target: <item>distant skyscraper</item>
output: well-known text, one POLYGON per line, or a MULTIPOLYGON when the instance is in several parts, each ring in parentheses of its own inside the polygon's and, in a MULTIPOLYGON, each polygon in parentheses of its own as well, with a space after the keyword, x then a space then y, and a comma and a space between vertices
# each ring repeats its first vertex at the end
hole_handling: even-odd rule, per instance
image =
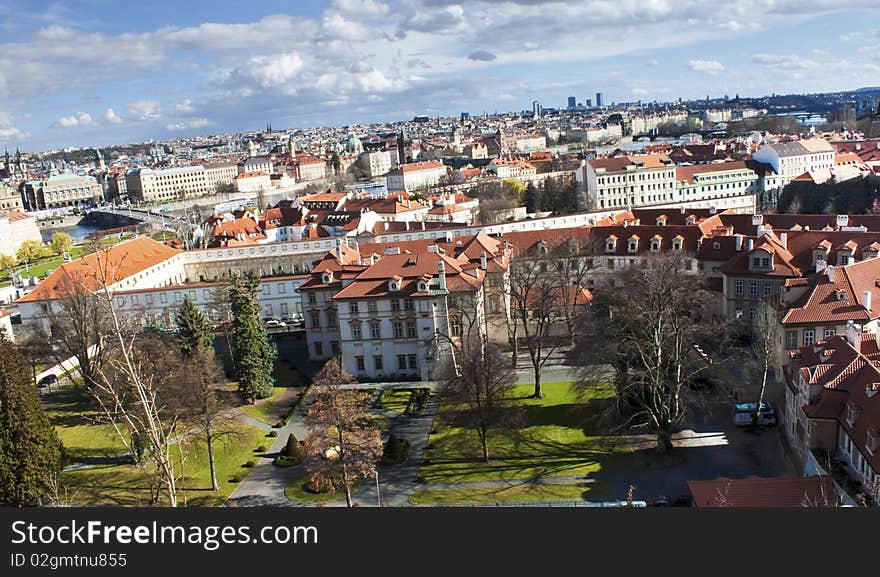
POLYGON ((596 100, 596 106, 600 108, 603 106, 603 96, 601 92, 597 92, 595 96, 596 100))
POLYGON ((586 101, 586 106, 587 108, 591 108, 592 106, 592 99, 587 98, 586 101))
POLYGON ((460 116, 462 121, 463 121, 469 118, 469 113, 467 112, 461 112, 461 114, 460 116))
POLYGON ((541 106, 538 100, 534 101, 533 102, 533 114, 535 118, 540 117, 541 113, 541 106))
POLYGON ((576 97, 574 96, 569 96, 568 99, 568 108, 575 108, 576 106, 576 97))

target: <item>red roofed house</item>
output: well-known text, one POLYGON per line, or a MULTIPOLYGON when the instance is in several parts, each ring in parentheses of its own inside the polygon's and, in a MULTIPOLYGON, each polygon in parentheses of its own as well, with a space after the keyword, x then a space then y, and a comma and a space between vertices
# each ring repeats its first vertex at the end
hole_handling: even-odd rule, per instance
POLYGON ((766 478, 753 477, 742 479, 719 478, 711 480, 687 481, 694 506, 700 508, 733 507, 768 508, 793 507, 835 507, 840 505, 841 501, 832 479, 824 475, 817 476, 795 477, 791 476, 766 478))
MULTIPOLYGON (((468 330, 470 317, 478 320, 473 326, 483 334, 485 327, 485 303, 494 303, 497 299, 486 294, 487 290, 504 290, 486 282, 488 275, 498 273, 505 279, 510 254, 509 248, 481 232, 466 243, 452 244, 450 252, 437 243, 411 243, 413 252, 395 245, 353 248, 344 240, 315 266, 310 279, 300 287, 305 315, 310 359, 321 360, 339 354, 348 372, 363 380, 431 380, 448 357, 448 339, 458 339, 468 330)), ((499 305, 501 314, 509 314, 509 305, 502 303, 487 305, 492 314, 499 305)))
POLYGON ((60 306, 59 299, 83 289, 87 291, 99 291, 105 282, 111 293, 142 289, 150 289, 160 286, 183 283, 185 276, 182 252, 147 237, 140 237, 62 264, 30 292, 17 300, 23 324, 36 323, 42 324, 45 329, 50 330, 47 314, 49 306, 58 311, 60 306))
POLYGON ((831 464, 831 474, 835 473, 835 462, 842 464, 841 470, 862 486, 855 492, 870 492, 876 502, 880 485, 880 381, 880 347, 875 333, 862 333, 853 325, 849 325, 846 336, 837 335, 789 353, 790 361, 786 369, 785 435, 801 460, 814 469, 821 470, 831 464))

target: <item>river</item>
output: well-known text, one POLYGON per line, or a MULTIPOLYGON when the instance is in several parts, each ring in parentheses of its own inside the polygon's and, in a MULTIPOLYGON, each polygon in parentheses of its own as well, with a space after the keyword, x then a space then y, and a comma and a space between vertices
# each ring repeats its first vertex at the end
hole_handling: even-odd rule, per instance
POLYGON ((100 230, 102 229, 96 226, 82 225, 75 225, 74 227, 49 229, 45 228, 41 229, 41 236, 44 241, 49 241, 56 232, 63 232, 70 235, 75 243, 85 240, 90 233, 100 230))

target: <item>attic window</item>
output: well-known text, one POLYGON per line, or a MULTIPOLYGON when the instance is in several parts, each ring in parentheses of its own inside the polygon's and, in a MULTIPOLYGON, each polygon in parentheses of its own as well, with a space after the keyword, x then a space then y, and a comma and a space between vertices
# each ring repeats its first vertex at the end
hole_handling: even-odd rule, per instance
POLYGON ((616 240, 612 239, 609 239, 606 244, 606 251, 609 252, 614 252, 616 249, 616 240))
POLYGON ((713 242, 713 250, 720 250, 721 247, 720 242, 713 242))
POLYGON ((845 301, 846 299, 846 291, 841 289, 838 289, 834 291, 835 296, 835 300, 840 301, 845 301))
POLYGON ((398 291, 399 289, 399 283, 395 280, 390 280, 389 283, 389 291, 394 292, 398 291))
POLYGON ((660 249, 660 242, 654 239, 651 243, 651 249, 649 249, 653 252, 658 252, 660 249))
POLYGON ((628 252, 633 253, 637 252, 638 248, 638 244, 637 241, 629 241, 628 246, 628 252))
POLYGON ((427 286, 425 281, 421 279, 418 283, 418 291, 421 292, 427 292, 427 286))
POLYGON ((695 223, 695 217, 693 216, 689 216, 686 220, 686 225, 694 225, 695 223))
POLYGON ((672 246, 673 250, 674 250, 678 251, 682 249, 682 245, 681 241, 676 239, 677 240, 673 240, 672 246))
POLYGON ((666 226, 667 222, 667 221, 666 217, 662 216, 658 217, 656 222, 657 226, 666 226))

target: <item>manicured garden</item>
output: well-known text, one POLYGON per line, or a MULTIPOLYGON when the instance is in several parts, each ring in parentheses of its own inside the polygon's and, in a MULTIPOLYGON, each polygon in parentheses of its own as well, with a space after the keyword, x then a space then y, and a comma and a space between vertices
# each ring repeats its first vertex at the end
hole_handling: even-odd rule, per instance
MULTIPOLYGON (((620 438, 601 434, 596 425, 596 417, 611 399, 612 390, 598 390, 589 398, 577 398, 568 382, 544 383, 544 399, 532 399, 533 385, 518 385, 515 390, 516 405, 524 411, 524 422, 522 427, 491 431, 489 438, 489 463, 483 461, 478 437, 474 431, 444 424, 440 417, 436 422, 437 431, 430 435, 420 471, 420 479, 429 484, 576 476, 582 477, 608 470, 617 455, 627 451, 625 442, 620 438)), ((481 490, 471 489, 475 499, 483 498, 481 490)), ((542 488, 529 491, 548 491, 542 488)), ((506 495, 517 493, 511 490, 506 495)))
MULTIPOLYGON (((91 407, 81 390, 69 386, 47 396, 47 412, 64 445, 68 465, 83 465, 61 474, 62 495, 74 505, 150 505, 150 490, 146 479, 141 471, 131 464, 125 448, 111 424, 98 423, 100 413, 91 407)), ((196 433, 189 437, 185 461, 177 463, 177 468, 183 475, 181 503, 193 506, 219 506, 250 470, 242 466, 259 455, 254 454, 254 449, 267 441, 264 431, 243 421, 238 428, 238 435, 214 442, 216 472, 219 488, 215 493, 210 490, 210 473, 206 446, 202 437, 196 433)))
POLYGON ((313 491, 309 486, 308 475, 303 476, 295 479, 285 488, 285 496, 292 501, 307 503, 322 503, 344 498, 345 494, 343 490, 323 493, 313 491))

